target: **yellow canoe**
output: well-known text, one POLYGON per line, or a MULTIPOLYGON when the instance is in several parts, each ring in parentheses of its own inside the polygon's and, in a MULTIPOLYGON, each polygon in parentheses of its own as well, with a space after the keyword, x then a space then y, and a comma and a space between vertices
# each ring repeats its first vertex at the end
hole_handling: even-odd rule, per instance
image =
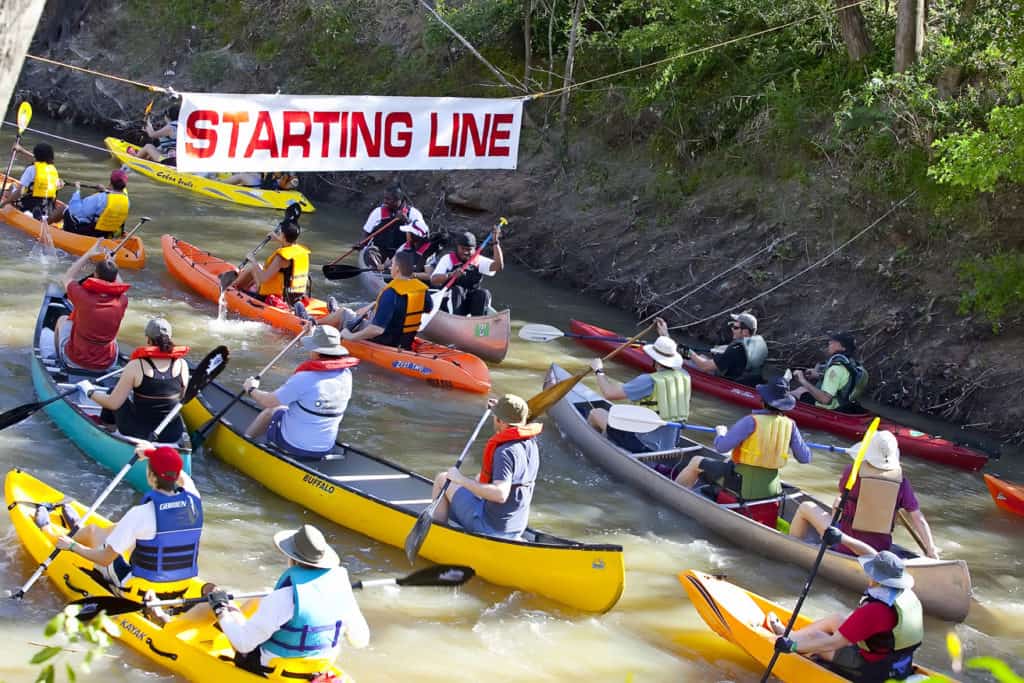
MULTIPOLYGON (((787 623, 792 611, 729 582, 694 570, 679 573, 679 578, 701 618, 718 635, 740 647, 764 669, 773 655, 776 636, 765 625, 766 614, 773 611, 783 623, 787 623)), ((785 682, 802 683, 842 683, 848 680, 802 655, 784 654, 779 657, 773 668, 772 677, 785 682)), ((905 681, 922 680, 935 673, 916 665, 916 673, 905 681)), ((813 620, 800 614, 793 630, 807 626, 813 620)))
MULTIPOLYGON (((150 622, 141 611, 112 616, 120 630, 120 641, 161 666, 191 681, 226 683, 254 683, 266 679, 238 668, 233 663, 233 651, 226 637, 211 619, 209 623, 191 623, 174 620, 163 626, 150 622)), ((5 481, 5 497, 15 531, 34 563, 42 562, 53 550, 52 540, 36 526, 33 519, 38 503, 55 503, 66 499, 62 493, 19 469, 8 471, 5 481)), ((113 595, 92 563, 76 554, 61 552, 46 571, 50 588, 55 588, 68 600, 113 595)), ((159 598, 199 597, 203 582, 200 578, 159 586, 159 598)), ((269 680, 290 681, 301 680, 297 675, 310 673, 298 663, 291 663, 285 673, 277 669, 268 675, 269 680)), ((139 579, 133 579, 131 598, 141 597, 148 585, 139 579)), ((96 514, 89 521, 102 527, 110 526, 111 522, 96 514)), ((64 533, 59 513, 51 513, 51 522, 64 533)), ((352 679, 336 668, 331 668, 343 683, 352 683, 352 679)), ((83 515, 86 507, 74 501, 74 508, 83 515)), ((250 615, 255 609, 255 602, 245 606, 250 615)))
POLYGON ((118 138, 108 137, 103 141, 111 153, 123 166, 152 179, 201 194, 205 196, 252 207, 283 210, 293 203, 298 203, 305 213, 315 212, 315 207, 301 192, 295 191, 269 190, 228 184, 218 180, 178 171, 175 167, 139 158, 129 154, 127 150, 134 145, 118 138))
MULTIPOLYGON (((338 524, 389 545, 401 548, 419 513, 431 502, 432 481, 379 457, 373 456, 340 442, 326 460, 300 462, 247 439, 242 433, 260 409, 245 399, 235 404, 204 443, 216 456, 274 492, 338 524)), ((468 532, 445 524, 433 524, 419 555, 436 563, 469 565, 475 569, 477 577, 502 586, 538 594, 578 610, 601 613, 613 608, 622 593, 624 582, 623 550, 620 545, 584 544, 528 529, 521 540, 506 540, 468 532)), ((202 426, 234 396, 214 381, 183 409, 182 414, 190 430, 202 426)))

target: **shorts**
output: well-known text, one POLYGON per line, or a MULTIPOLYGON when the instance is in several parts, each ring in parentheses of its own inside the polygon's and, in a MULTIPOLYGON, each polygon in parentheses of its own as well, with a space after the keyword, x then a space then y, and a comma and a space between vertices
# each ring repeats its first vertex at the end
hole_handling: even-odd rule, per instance
POLYGON ((114 368, 118 361, 118 357, 116 353, 114 359, 109 365, 103 368, 87 368, 72 361, 68 356, 66 352, 66 347, 70 340, 73 324, 73 322, 69 322, 61 326, 58 332, 58 337, 56 345, 57 355, 62 364, 69 368, 78 369, 96 372, 100 372, 114 368))
POLYGON ((282 451, 288 455, 301 460, 320 460, 330 453, 333 448, 323 452, 318 452, 310 451, 294 446, 286 441, 283 435, 281 424, 287 408, 282 408, 275 411, 268 425, 266 433, 266 442, 271 445, 282 451))
POLYGON ((449 518, 457 523, 464 529, 471 532, 501 538, 513 539, 518 538, 521 534, 497 531, 488 523, 484 514, 485 501, 474 494, 468 489, 461 487, 456 492, 452 498, 449 509, 449 518))
POLYGON ((832 660, 828 665, 830 669, 853 681, 860 681, 864 683, 883 683, 889 679, 900 680, 904 679, 912 673, 912 659, 907 655, 904 666, 895 667, 888 659, 877 662, 870 662, 863 657, 861 650, 857 645, 850 645, 835 651, 832 660), (900 671, 893 671, 894 667, 900 671))
POLYGON ((78 221, 70 212, 66 212, 63 218, 63 229, 67 232, 86 236, 108 238, 115 238, 116 236, 112 233, 105 233, 95 229, 95 223, 91 224, 78 221))

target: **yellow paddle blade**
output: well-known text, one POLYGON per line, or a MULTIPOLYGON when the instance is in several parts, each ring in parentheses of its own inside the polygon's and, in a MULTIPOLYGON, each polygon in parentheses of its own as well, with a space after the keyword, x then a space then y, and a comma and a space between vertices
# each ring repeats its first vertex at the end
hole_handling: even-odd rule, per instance
POLYGON ((955 631, 951 630, 947 633, 946 642, 946 646, 951 658, 953 672, 961 673, 963 667, 962 652, 962 643, 955 631))
POLYGON ((19 137, 29 125, 32 115, 32 108, 29 102, 23 101, 20 106, 18 111, 17 120, 19 137))
POLYGON ((867 449, 876 432, 880 422, 880 417, 875 417, 872 421, 863 438, 845 487, 848 491, 852 489, 857 479, 858 474, 867 449))
POLYGON ((154 100, 151 99, 147 105, 144 112, 144 118, 148 117, 150 115, 152 108, 154 104, 154 100))
POLYGON ((537 418, 571 391, 580 380, 590 373, 589 369, 582 373, 574 375, 562 380, 538 393, 527 401, 531 420, 537 418))

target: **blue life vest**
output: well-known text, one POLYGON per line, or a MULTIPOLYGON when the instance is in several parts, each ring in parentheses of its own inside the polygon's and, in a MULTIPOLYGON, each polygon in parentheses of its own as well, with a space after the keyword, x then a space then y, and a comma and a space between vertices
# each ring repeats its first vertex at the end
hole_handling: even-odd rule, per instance
POLYGON ((202 504, 198 497, 181 489, 172 495, 153 489, 142 498, 142 504, 152 501, 156 517, 156 536, 150 540, 138 540, 129 560, 133 576, 157 583, 173 582, 192 578, 198 575, 197 559, 203 522, 202 504))
POLYGON ((331 654, 338 647, 343 629, 343 622, 339 618, 344 608, 341 597, 350 591, 346 572, 300 566, 293 566, 283 573, 274 589, 292 586, 294 609, 292 618, 284 624, 262 645, 262 649, 276 656, 286 658, 322 658, 331 654))

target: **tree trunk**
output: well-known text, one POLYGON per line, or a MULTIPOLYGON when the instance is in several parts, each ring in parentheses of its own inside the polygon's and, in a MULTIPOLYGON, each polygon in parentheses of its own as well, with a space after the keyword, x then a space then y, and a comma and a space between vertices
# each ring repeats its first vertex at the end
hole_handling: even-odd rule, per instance
POLYGON ((857 62, 869 55, 873 48, 872 43, 867 31, 865 18, 859 6, 846 7, 850 4, 850 0, 834 0, 837 8, 848 7, 838 12, 839 27, 851 61, 857 62))
POLYGON ((3 0, 0 4, 0 26, 4 27, 0 41, 0 106, 0 111, 6 112, 21 70, 26 53, 44 7, 44 0, 3 0))
POLYGON ((532 50, 532 17, 534 0, 524 0, 524 74, 523 83, 527 90, 530 91, 531 64, 532 50))
POLYGON ((925 0, 898 0, 897 7, 897 24, 896 28, 894 70, 898 73, 904 72, 915 64, 923 49, 924 41, 924 6, 925 0))
POLYGON ((576 0, 571 24, 563 84, 563 89, 560 112, 563 134, 563 152, 567 151, 567 140, 568 122, 567 118, 570 93, 568 89, 572 82, 576 44, 582 7, 582 0, 576 0))

